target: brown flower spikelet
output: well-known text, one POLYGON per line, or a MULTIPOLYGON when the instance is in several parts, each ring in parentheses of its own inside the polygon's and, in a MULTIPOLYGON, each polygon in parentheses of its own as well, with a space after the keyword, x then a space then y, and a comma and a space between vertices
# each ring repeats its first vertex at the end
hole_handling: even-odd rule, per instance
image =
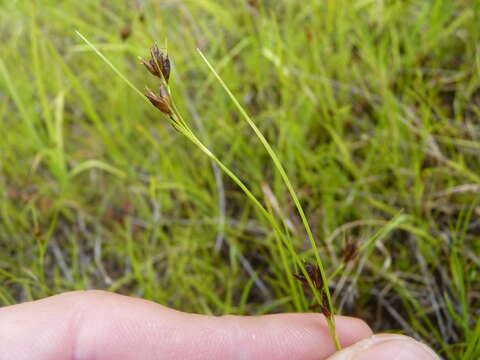
MULTIPOLYGON (((321 275, 320 270, 317 265, 306 263, 305 265, 305 269, 311 279, 314 286, 318 289, 322 289, 323 285, 323 281, 321 275)), ((309 286, 308 281, 306 277, 302 274, 298 274, 294 274, 295 277, 300 281, 301 281, 304 286, 309 286)))
POLYGON ((357 245, 354 241, 350 239, 351 240, 347 241, 346 245, 343 251, 343 259, 345 263, 352 261, 357 257, 358 253, 358 249, 357 245))
POLYGON ((170 61, 168 55, 159 50, 158 45, 153 45, 150 50, 151 58, 147 61, 140 59, 143 64, 151 74, 160 78, 164 78, 167 83, 169 81, 170 71, 171 70, 170 61))
POLYGON ((165 114, 171 116, 173 115, 173 113, 170 106, 170 98, 167 90, 162 84, 159 89, 159 94, 161 95, 158 95, 152 91, 148 88, 146 88, 145 95, 153 105, 165 114))

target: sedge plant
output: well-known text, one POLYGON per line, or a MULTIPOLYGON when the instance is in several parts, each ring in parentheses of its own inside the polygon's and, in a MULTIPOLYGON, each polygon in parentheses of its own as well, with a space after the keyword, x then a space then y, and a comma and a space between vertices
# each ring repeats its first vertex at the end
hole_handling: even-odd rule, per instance
MULTIPOLYGON (((141 61, 150 74, 159 79, 158 93, 146 88, 144 93, 137 89, 92 43, 81 34, 76 32, 82 39, 98 55, 136 92, 149 102, 165 116, 172 127, 184 136, 195 145, 208 157, 216 163, 227 176, 231 178, 266 219, 272 227, 277 239, 292 258, 300 270, 300 274, 286 274, 291 277, 295 277, 312 290, 316 302, 312 307, 319 306, 326 319, 334 342, 337 349, 342 349, 336 329, 334 318, 335 311, 329 287, 329 279, 327 275, 312 231, 304 211, 292 184, 280 160, 262 133, 206 57, 198 48, 197 51, 215 77, 220 83, 242 116, 251 128, 266 150, 289 192, 301 219, 315 257, 315 264, 305 263, 299 257, 289 239, 288 228, 285 224, 281 225, 273 215, 248 188, 237 175, 208 148, 196 135, 175 105, 169 84, 171 68, 170 60, 167 53, 160 50, 156 44, 150 48, 150 59, 141 61)), ((286 269, 285 251, 282 250, 282 260, 286 269)))

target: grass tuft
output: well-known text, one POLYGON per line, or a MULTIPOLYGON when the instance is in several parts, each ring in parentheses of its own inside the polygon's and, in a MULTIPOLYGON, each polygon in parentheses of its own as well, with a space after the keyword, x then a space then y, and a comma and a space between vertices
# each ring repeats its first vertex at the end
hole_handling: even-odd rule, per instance
MULTIPOLYGON (((329 303, 327 311, 363 317, 378 331, 394 331, 411 335, 433 346, 444 358, 468 360, 480 358, 479 256, 480 250, 479 76, 478 25, 480 7, 475 2, 429 1, 390 2, 358 1, 230 1, 142 2, 43 1, 41 7, 31 1, 0 4, 0 132, 3 138, 0 147, 0 304, 5 305, 75 289, 100 288, 148 298, 179 309, 208 314, 260 314, 272 312, 311 311, 310 305, 329 303), (168 38, 171 72, 162 78, 150 76, 138 59, 156 40, 168 38), (160 114, 140 89, 150 88, 158 104, 170 108, 175 120, 160 114), (306 277, 310 291, 294 275, 306 277)), ((166 61, 147 63, 155 73, 166 61)))

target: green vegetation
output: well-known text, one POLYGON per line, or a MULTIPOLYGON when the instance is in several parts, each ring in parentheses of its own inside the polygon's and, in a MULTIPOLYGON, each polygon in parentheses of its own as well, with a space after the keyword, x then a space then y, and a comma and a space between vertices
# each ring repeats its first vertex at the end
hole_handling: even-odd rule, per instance
POLYGON ((66 1, 0 1, 0 304, 5 305, 77 289, 99 288, 147 298, 181 310, 210 314, 260 314, 272 312, 305 311, 318 299, 292 275, 305 272, 301 261, 323 262, 336 312, 362 317, 377 331, 396 331, 420 338, 449 359, 480 359, 480 6, 480 2, 437 0, 385 1, 364 0, 312 1, 274 0, 66 1), (147 58, 153 42, 167 48, 173 65, 169 83, 172 97, 188 131, 179 130, 132 87, 158 89, 158 83, 140 63, 138 56, 147 58), (311 227, 318 253, 313 248, 291 192, 295 192, 311 227), (80 33, 111 62, 110 66, 75 32, 80 33), (237 105, 215 76, 216 71, 231 91, 237 105), (350 247, 356 247, 356 258, 344 261, 350 247), (198 47, 212 65, 213 72, 197 51, 198 47), (266 137, 262 143, 252 124, 266 137), (287 187, 281 168, 293 186, 287 187))

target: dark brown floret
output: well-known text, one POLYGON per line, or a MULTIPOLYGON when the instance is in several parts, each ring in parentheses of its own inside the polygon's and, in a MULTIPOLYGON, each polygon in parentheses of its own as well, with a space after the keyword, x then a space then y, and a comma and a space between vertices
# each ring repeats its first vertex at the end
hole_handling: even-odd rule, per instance
POLYGON ((123 41, 125 41, 131 36, 132 32, 132 26, 128 24, 124 27, 123 27, 120 33, 120 36, 123 41))
POLYGON ((358 254, 358 248, 354 241, 353 240, 349 240, 346 245, 343 252, 343 258, 345 263, 347 263, 355 259, 358 254))
POLYGON ((173 115, 171 108, 170 98, 168 92, 162 84, 159 89, 159 95, 158 95, 152 91, 150 89, 146 88, 145 95, 153 105, 165 114, 170 116, 173 115))
MULTIPOLYGON (((322 289, 323 287, 323 283, 320 270, 318 266, 313 264, 307 263, 305 265, 305 269, 307 272, 312 281, 313 285, 318 289, 322 289)), ((308 281, 306 277, 302 274, 298 274, 294 274, 295 277, 300 281, 301 281, 304 286, 309 286, 308 281)))
POLYGON ((164 53, 159 49, 157 45, 155 45, 150 48, 151 58, 147 61, 141 58, 141 61, 150 73, 160 78, 164 78, 166 82, 168 82, 170 74, 171 67, 170 62, 168 55, 164 53))
POLYGON ((321 312, 325 315, 325 317, 329 318, 333 315, 332 314, 329 307, 328 300, 326 293, 322 293, 322 303, 320 304, 321 308, 321 312))

